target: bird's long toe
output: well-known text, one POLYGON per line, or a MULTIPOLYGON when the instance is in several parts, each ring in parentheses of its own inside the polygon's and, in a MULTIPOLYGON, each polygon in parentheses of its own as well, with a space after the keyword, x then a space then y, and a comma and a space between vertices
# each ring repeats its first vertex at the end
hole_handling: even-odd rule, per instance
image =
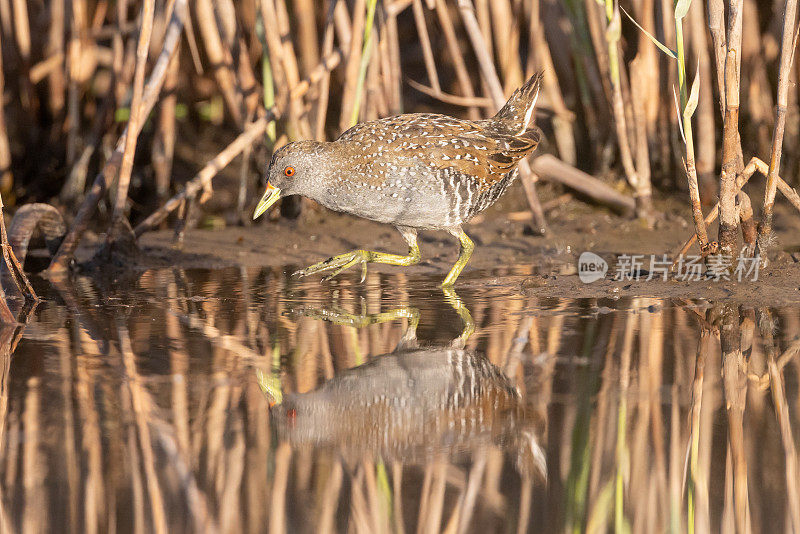
POLYGON ((333 272, 322 279, 321 281, 326 281, 338 275, 345 270, 359 263, 364 265, 364 275, 366 270, 366 259, 361 251, 355 251, 338 255, 312 265, 304 269, 295 272, 292 276, 304 277, 323 272, 333 270, 333 272))

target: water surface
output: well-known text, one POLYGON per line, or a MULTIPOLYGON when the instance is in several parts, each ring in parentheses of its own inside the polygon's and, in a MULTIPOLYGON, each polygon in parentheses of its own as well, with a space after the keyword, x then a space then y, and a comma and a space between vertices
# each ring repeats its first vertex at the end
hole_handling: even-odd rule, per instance
POLYGON ((1 331, 5 348, 0 379, 0 531, 239 532, 505 532, 606 531, 616 527, 635 531, 800 531, 796 449, 798 442, 800 307, 745 308, 731 304, 646 298, 612 299, 539 298, 519 289, 529 270, 521 266, 509 273, 481 273, 463 277, 456 294, 443 294, 433 278, 370 274, 363 284, 349 276, 320 285, 316 280, 293 280, 277 269, 151 270, 110 283, 83 278, 36 285, 44 301, 33 310, 23 327, 1 331))

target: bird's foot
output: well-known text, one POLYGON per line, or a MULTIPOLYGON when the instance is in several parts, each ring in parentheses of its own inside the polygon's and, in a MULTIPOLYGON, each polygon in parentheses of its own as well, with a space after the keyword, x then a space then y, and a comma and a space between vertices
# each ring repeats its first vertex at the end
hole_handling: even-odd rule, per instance
POLYGON ((326 281, 331 279, 347 269, 359 263, 362 263, 362 270, 361 283, 365 280, 367 273, 367 264, 371 259, 370 251, 360 250, 350 252, 338 255, 312 265, 304 269, 294 272, 293 276, 303 277, 331 270, 334 271, 320 281, 326 281))

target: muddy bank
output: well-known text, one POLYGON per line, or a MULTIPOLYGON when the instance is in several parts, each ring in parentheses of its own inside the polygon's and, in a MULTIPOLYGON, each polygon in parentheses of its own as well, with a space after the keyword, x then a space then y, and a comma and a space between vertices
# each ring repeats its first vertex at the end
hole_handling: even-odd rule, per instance
MULTIPOLYGON (((769 268, 758 273, 758 280, 752 281, 752 273, 743 281, 717 282, 707 279, 696 281, 646 279, 650 255, 675 254, 692 229, 679 206, 666 202, 659 207, 662 213, 654 228, 648 229, 641 222, 594 209, 576 201, 567 202, 550 213, 551 231, 545 236, 535 235, 528 221, 516 211, 512 201, 486 212, 484 219, 465 227, 478 246, 456 287, 493 284, 517 286, 520 292, 539 295, 581 297, 646 296, 676 298, 730 299, 746 303, 800 302, 800 221, 788 215, 777 220, 787 222, 777 228, 777 245, 771 254, 769 268), (610 262, 606 278, 590 284, 582 283, 577 275, 577 259, 584 250, 594 252, 610 262), (644 270, 638 273, 639 280, 613 281, 617 267, 615 262, 620 254, 643 254, 644 270)), ((190 268, 214 268, 235 265, 247 267, 267 266, 291 271, 339 253, 358 248, 403 253, 407 248, 393 227, 323 210, 308 212, 298 220, 274 220, 250 227, 229 227, 213 230, 198 229, 187 232, 182 248, 174 248, 174 232, 167 230, 145 234, 139 241, 141 252, 129 265, 138 269, 167 266, 190 268)), ((458 256, 458 243, 445 232, 421 232, 420 243, 423 261, 418 265, 405 268, 376 264, 369 267, 373 271, 391 273, 401 270, 411 277, 419 277, 432 282, 445 275, 458 256)), ((354 270, 345 276, 358 277, 354 270)))

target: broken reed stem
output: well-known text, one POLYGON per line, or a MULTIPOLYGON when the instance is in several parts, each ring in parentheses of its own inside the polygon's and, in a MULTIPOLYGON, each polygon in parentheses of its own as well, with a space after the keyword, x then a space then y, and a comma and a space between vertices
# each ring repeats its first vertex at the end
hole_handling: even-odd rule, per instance
MULTIPOLYGON (((117 187, 112 219, 116 220, 122 218, 127 200, 129 186, 138 135, 140 128, 139 123, 146 119, 146 115, 141 112, 146 65, 153 25, 155 0, 144 0, 141 13, 141 26, 136 53, 136 64, 133 87, 133 94, 129 113, 128 132, 138 132, 126 137, 117 187)), ((113 237, 109 233, 109 238, 113 237)))
POLYGON ((786 119, 790 71, 796 43, 795 28, 795 20, 797 12, 797 0, 786 0, 784 14, 783 30, 778 78, 777 100, 775 112, 775 121, 765 195, 763 203, 762 220, 758 232, 756 254, 766 261, 766 254, 772 234, 773 209, 777 185, 777 177, 779 172, 786 119))
MULTIPOLYGON (((80 207, 71 227, 47 269, 50 274, 65 272, 100 200, 110 185, 122 161, 122 156, 128 133, 137 136, 139 131, 130 132, 126 129, 118 141, 115 151, 105 164, 102 170, 98 175, 80 207)), ((164 38, 163 48, 152 71, 145 89, 139 112, 145 117, 153 108, 164 82, 172 55, 176 51, 186 14, 187 0, 176 0, 172 16, 164 38)), ((141 121, 136 125, 141 129, 141 121)))

